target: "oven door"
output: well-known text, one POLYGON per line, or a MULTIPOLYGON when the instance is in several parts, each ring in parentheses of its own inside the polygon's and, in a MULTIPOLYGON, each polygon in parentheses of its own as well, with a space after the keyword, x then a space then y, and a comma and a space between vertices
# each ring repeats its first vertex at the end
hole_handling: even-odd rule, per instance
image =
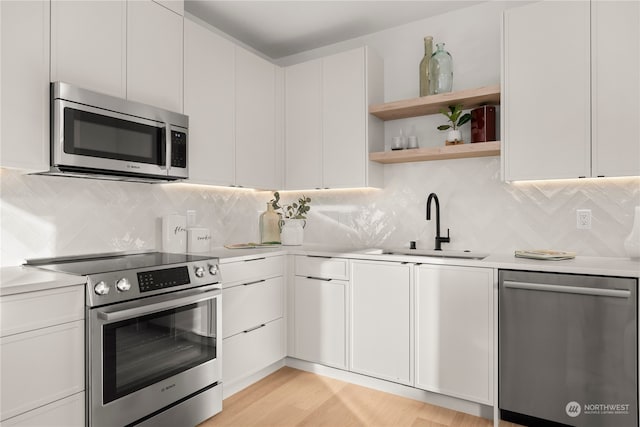
POLYGON ((88 357, 87 375, 89 395, 88 421, 90 426, 124 426, 137 421, 221 381, 221 293, 216 284, 202 287, 89 310, 87 331, 88 357))
POLYGON ((53 105, 52 165, 61 168, 77 168, 133 174, 156 176, 177 176, 186 175, 186 130, 161 121, 156 121, 64 100, 56 99, 53 105), (174 144, 176 153, 171 152, 174 144))

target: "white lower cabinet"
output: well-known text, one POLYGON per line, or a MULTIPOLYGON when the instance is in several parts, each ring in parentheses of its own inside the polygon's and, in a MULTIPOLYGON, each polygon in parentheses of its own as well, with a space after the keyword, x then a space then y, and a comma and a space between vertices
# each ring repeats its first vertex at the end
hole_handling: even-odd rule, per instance
POLYGON ((350 304, 351 308, 350 347, 351 371, 407 385, 412 384, 412 299, 411 290, 412 264, 393 262, 366 261, 354 260, 351 264, 351 287, 350 304))
POLYGON ((285 357, 284 323, 282 318, 259 326, 255 329, 243 332, 223 340, 222 366, 223 374, 223 384, 229 385, 255 373, 285 357))
POLYGON ((222 304, 222 327, 223 331, 222 350, 222 362, 223 384, 228 385, 235 383, 256 373, 285 357, 284 292, 284 256, 263 257, 221 264, 221 275, 223 279, 222 304))
POLYGON ((283 316, 283 277, 265 279, 226 289, 222 291, 223 301, 222 326, 223 338, 229 337, 283 316))
POLYGON ((85 355, 84 338, 84 285, 42 291, 21 293, 0 297, 0 310, 2 325, 0 329, 0 418, 3 426, 80 426, 84 424, 84 390, 85 378, 84 359, 85 355))
POLYGON ((425 265, 416 266, 415 310, 416 362, 416 375, 415 386, 421 389, 444 394, 488 405, 493 404, 493 345, 494 341, 493 326, 493 269, 468 267, 425 265))
POLYGON ((85 426, 85 393, 81 392, 33 410, 2 422, 2 427, 81 427, 85 426))
POLYGON ((346 344, 346 306, 348 286, 348 281, 296 276, 294 284, 294 315, 296 320, 294 334, 294 355, 298 358, 342 369, 347 369, 346 344))

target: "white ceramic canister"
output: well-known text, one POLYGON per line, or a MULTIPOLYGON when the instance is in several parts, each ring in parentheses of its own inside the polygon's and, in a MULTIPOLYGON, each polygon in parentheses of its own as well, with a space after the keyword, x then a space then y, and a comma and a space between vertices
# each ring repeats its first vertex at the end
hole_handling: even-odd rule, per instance
POLYGON ((162 218, 162 252, 179 253, 185 253, 187 250, 187 241, 186 216, 175 214, 169 214, 162 218))
POLYGON ((193 253, 202 252, 206 252, 210 251, 210 245, 212 237, 209 228, 194 228, 196 227, 187 229, 187 242, 188 252, 193 253))

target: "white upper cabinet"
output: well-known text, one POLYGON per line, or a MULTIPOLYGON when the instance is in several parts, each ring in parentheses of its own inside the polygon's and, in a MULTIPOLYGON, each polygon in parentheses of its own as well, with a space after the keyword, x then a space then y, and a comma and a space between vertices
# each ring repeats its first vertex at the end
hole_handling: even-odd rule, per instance
POLYGON ((183 112, 183 17, 161 5, 150 0, 128 1, 127 30, 127 98, 136 101, 152 105, 169 110, 179 112, 183 112))
POLYGON ((593 103, 592 130, 593 176, 640 176, 640 98, 640 1, 593 1, 592 6, 592 97, 593 103))
POLYGON ((184 75, 184 113, 189 116, 189 181, 202 184, 231 185, 235 184, 235 138, 234 117, 235 93, 234 89, 235 73, 235 48, 232 43, 209 30, 189 20, 185 20, 184 75))
POLYGON ((285 139, 286 143, 285 152, 285 187, 289 190, 295 190, 319 188, 323 187, 323 175, 322 166, 323 154, 322 149, 323 133, 322 110, 322 59, 318 59, 287 67, 285 71, 285 139))
POLYGON ((127 1, 52 1, 51 6, 51 80, 65 82, 99 92, 123 98, 126 96, 126 41, 127 1))
POLYGON ((369 161, 369 153, 384 150, 383 122, 368 113, 368 104, 383 102, 383 60, 366 46, 289 67, 286 71, 286 189, 375 187, 381 187, 383 183, 383 165, 369 161))
POLYGON ((590 177, 590 49, 589 45, 590 9, 588 1, 571 2, 542 2, 510 9, 505 12, 503 40, 504 44, 504 64, 502 101, 505 181, 518 180, 590 177))
POLYGON ((236 92, 235 103, 236 125, 235 156, 236 180, 236 185, 247 187, 266 189, 277 189, 282 185, 280 162, 277 157, 282 154, 278 149, 276 141, 276 69, 275 65, 242 48, 237 47, 235 55, 236 92))
POLYGON ((562 2, 544 1, 505 11, 503 39, 504 59, 502 104, 504 180, 519 180, 640 175, 640 125, 637 119, 640 112, 640 3, 622 1, 562 2))
POLYGON ((0 154, 0 166, 37 171, 47 170, 49 166, 49 9, 49 1, 0 1, 0 26, 1 48, 0 53, 1 77, 0 154))

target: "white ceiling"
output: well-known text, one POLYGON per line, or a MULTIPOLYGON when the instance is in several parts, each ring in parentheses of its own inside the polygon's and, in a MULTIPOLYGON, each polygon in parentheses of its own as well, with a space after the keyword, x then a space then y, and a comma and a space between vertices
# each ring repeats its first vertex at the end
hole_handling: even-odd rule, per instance
POLYGON ((481 3, 482 1, 447 0, 399 1, 312 1, 308 0, 286 1, 251 1, 185 0, 185 10, 229 35, 271 58, 276 59, 372 33, 385 29, 481 3))

